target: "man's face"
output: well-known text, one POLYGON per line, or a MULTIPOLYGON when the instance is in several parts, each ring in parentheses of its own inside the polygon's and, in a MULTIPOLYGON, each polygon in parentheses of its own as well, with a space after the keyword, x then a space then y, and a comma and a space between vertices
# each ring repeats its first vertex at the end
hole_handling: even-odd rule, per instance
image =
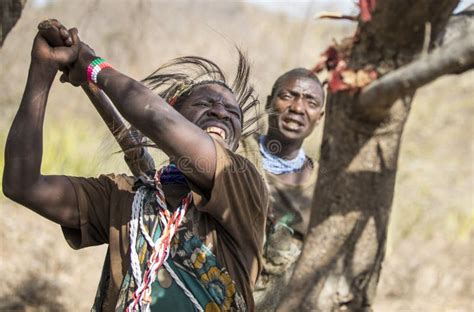
POLYGON ((239 105, 234 95, 226 88, 220 85, 211 83, 198 86, 194 88, 189 96, 180 103, 176 108, 183 116, 218 140, 223 141, 227 147, 233 150, 237 148, 241 136, 242 126, 242 113, 239 105))
POLYGON ((269 116, 269 132, 273 132, 284 138, 291 140, 303 140, 310 135, 314 128, 319 122, 324 114, 323 106, 324 96, 323 89, 317 82, 312 79, 304 77, 292 77, 290 76, 278 86, 272 98, 268 97, 267 108, 270 108, 271 112, 269 116))

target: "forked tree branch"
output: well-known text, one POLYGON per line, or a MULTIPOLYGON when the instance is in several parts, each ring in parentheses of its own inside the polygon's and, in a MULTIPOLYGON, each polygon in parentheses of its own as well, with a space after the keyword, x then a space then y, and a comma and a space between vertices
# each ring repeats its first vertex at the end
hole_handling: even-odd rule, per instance
POLYGON ((459 74, 474 68, 474 33, 469 33, 464 37, 448 45, 436 49, 431 53, 396 70, 386 75, 375 81, 364 89, 359 96, 358 110, 368 114, 372 110, 379 111, 384 111, 388 110, 395 100, 404 95, 411 93, 420 87, 430 82, 443 75, 452 74, 459 74))

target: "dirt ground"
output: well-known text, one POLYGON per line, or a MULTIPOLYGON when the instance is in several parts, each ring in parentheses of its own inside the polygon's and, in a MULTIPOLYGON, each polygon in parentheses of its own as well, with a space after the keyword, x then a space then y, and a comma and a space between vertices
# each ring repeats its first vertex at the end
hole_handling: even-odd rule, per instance
POLYGON ((428 241, 414 237, 401 243, 399 247, 386 256, 378 289, 377 298, 374 311, 390 311, 410 312, 414 311, 465 312, 474 311, 474 288, 473 247, 472 242, 474 237, 472 233, 469 239, 453 243, 448 241, 443 237, 437 237, 428 241))
MULTIPOLYGON (((92 305, 106 248, 102 246, 76 251, 67 246, 59 227, 45 220, 24 208, 4 201, 0 208, 0 235, 1 246, 0 251, 0 273, 3 281, 0 285, 0 311, 88 311, 92 305)), ((473 291, 474 278, 472 241, 474 237, 472 234, 468 239, 453 243, 440 236, 430 240, 411 238, 406 240, 386 255, 374 311, 391 312, 413 312, 417 311, 444 312, 474 312, 473 291)))
POLYGON ((96 286, 100 277, 101 267, 106 249, 104 246, 75 251, 68 246, 62 235, 60 227, 36 215, 23 207, 7 203, 3 200, 0 211, 3 216, 0 221, 0 256, 1 260, 0 271, 3 281, 0 285, 0 311, 88 311, 92 304, 96 286))

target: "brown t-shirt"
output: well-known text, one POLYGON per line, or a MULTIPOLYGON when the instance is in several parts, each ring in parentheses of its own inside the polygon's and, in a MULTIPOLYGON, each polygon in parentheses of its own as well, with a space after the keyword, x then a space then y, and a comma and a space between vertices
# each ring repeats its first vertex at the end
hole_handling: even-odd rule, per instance
POLYGON ((295 184, 287 183, 278 178, 278 176, 268 172, 263 169, 262 157, 260 153, 258 141, 259 134, 248 137, 240 142, 238 153, 251 161, 256 166, 258 171, 264 176, 270 196, 270 205, 271 219, 275 222, 282 222, 288 225, 297 233, 299 237, 305 237, 308 227, 313 196, 318 174, 318 166, 316 162, 313 162, 313 166, 311 174, 307 180, 300 184, 295 184))
POLYGON ((266 172, 265 177, 268 183, 270 198, 272 215, 271 218, 277 222, 282 222, 288 225, 297 233, 304 238, 308 228, 313 197, 318 171, 316 165, 312 169, 311 175, 308 180, 301 184, 296 184, 286 183, 282 181, 274 174, 266 172))
MULTIPOLYGON (((268 207, 268 194, 262 178, 254 166, 246 159, 234 153, 215 141, 217 161, 214 184, 209 200, 199 194, 191 187, 193 194, 193 205, 188 211, 186 218, 193 218, 193 224, 198 227, 198 232, 204 236, 206 245, 210 246, 220 264, 226 268, 236 284, 238 290, 242 295, 250 311, 254 310, 252 291, 262 266, 262 252, 266 218, 268 207)), ((103 175, 98 178, 84 178, 74 177, 70 178, 75 190, 80 213, 80 229, 62 228, 67 241, 75 249, 107 243, 110 249, 110 278, 106 301, 103 307, 105 311, 114 311, 122 281, 129 268, 130 263, 129 248, 129 224, 134 194, 131 189, 135 179, 122 175, 103 175)))

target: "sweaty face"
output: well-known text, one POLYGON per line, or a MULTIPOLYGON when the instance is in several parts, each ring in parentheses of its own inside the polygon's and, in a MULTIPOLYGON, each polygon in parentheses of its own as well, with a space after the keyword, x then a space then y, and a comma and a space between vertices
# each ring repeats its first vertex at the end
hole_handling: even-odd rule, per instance
POLYGON ((268 108, 272 111, 269 117, 269 131, 283 138, 290 140, 303 140, 310 135, 314 128, 320 121, 324 113, 323 107, 324 95, 322 87, 315 81, 309 78, 289 77, 278 86, 274 93, 273 98, 269 98, 268 108))
POLYGON ((208 133, 213 137, 224 142, 227 147, 233 150, 236 149, 241 136, 242 126, 242 112, 234 95, 226 88, 220 85, 211 83, 198 86, 194 88, 189 96, 177 105, 176 109, 186 118, 208 133))

